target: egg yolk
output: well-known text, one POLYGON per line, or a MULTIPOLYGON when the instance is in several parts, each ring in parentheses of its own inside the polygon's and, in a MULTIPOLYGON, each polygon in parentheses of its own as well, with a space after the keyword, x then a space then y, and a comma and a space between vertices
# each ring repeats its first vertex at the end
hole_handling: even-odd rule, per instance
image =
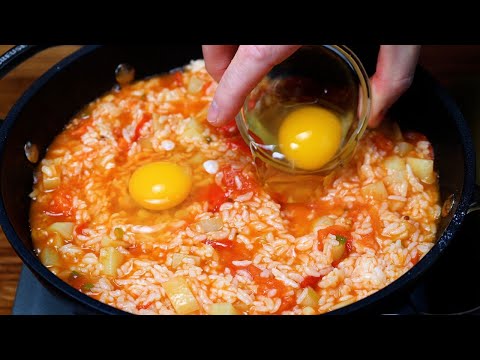
POLYGON ((190 192, 192 187, 192 178, 190 169, 168 162, 155 162, 140 167, 134 171, 129 182, 129 192, 132 198, 141 206, 150 210, 165 210, 177 206, 186 199, 190 192))
POLYGON ((287 115, 279 129, 278 141, 280 149, 288 161, 297 168, 307 170, 315 170, 319 169, 333 158, 341 145, 342 135, 342 129, 340 120, 335 114, 328 110, 320 107, 308 106, 293 111, 287 115))

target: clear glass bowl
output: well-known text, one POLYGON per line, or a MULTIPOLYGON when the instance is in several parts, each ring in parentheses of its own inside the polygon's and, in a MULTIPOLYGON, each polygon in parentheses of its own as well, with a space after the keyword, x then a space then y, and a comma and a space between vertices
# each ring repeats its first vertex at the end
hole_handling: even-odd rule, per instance
POLYGON ((243 138, 250 147, 257 163, 260 159, 267 167, 271 166, 286 173, 302 175, 326 175, 337 167, 349 161, 366 127, 370 110, 371 92, 369 79, 361 62, 351 50, 341 45, 308 45, 300 48, 295 54, 273 68, 270 72, 249 95, 236 119, 238 127, 243 138), (280 150, 277 139, 280 123, 290 111, 298 107, 308 105, 315 105, 323 107, 333 112, 342 120, 342 140, 339 149, 331 160, 319 169, 307 170, 297 168, 287 160, 280 150))

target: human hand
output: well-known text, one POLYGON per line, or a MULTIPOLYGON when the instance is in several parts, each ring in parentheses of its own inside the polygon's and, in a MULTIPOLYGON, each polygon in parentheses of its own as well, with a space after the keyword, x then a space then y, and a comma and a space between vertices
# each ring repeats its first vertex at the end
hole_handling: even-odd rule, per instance
MULTIPOLYGON (((207 71, 219 84, 207 117, 209 122, 220 127, 233 118, 239 111, 247 96, 271 69, 294 53, 302 45, 203 45, 203 51, 207 71)), ((420 50, 420 45, 382 45, 378 57, 376 71, 371 80, 372 90, 372 104, 369 122, 369 126, 373 127, 378 126, 387 111, 404 92, 408 89, 412 82, 420 50)))

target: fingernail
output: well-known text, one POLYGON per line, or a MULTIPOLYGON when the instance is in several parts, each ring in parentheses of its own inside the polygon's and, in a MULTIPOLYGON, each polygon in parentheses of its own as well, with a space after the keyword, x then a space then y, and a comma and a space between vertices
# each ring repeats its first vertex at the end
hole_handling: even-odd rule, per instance
POLYGON ((218 121, 219 111, 218 106, 215 100, 214 100, 210 106, 209 111, 208 109, 207 120, 213 125, 215 125, 218 121))

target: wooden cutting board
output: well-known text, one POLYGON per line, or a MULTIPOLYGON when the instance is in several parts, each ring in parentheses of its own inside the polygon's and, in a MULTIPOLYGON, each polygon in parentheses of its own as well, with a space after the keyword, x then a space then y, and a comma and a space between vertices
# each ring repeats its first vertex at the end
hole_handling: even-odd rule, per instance
MULTIPOLYGON (((480 76, 480 46, 450 46, 425 46, 422 51, 421 63, 432 72, 435 77, 445 85, 454 87, 460 81, 480 76)), ((60 46, 40 53, 17 68, 0 81, 0 118, 5 118, 10 108, 24 91, 29 87, 31 83, 57 62, 77 49, 79 46, 60 46)), ((0 314, 10 314, 14 299, 16 288, 21 267, 21 261, 11 248, 0 228, 0 314)), ((13 45, 0 45, 0 55, 6 52, 13 45)), ((480 92, 480 81, 473 86, 480 92)))

